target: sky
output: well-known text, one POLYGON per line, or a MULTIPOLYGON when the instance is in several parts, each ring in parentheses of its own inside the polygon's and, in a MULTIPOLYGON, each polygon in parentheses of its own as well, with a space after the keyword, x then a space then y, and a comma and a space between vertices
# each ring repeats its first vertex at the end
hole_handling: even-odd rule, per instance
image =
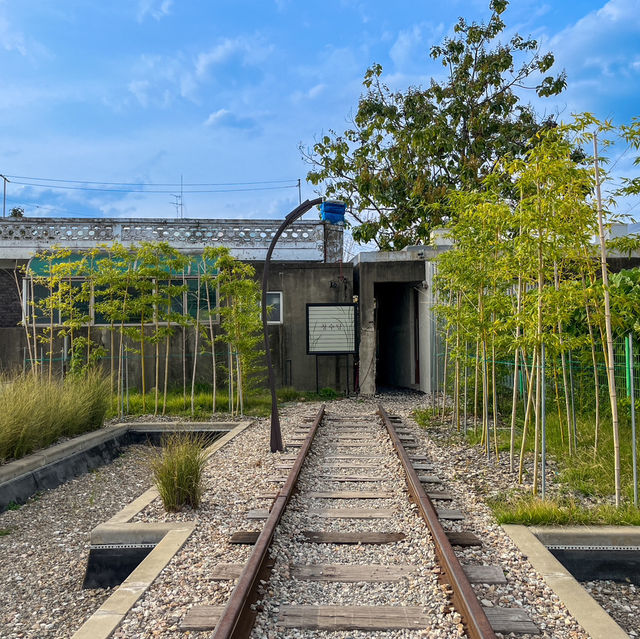
MULTIPOLYGON (((104 217, 283 218, 302 199, 317 197, 316 188, 304 180, 309 169, 298 147, 308 147, 328 130, 344 131, 357 107, 365 71, 375 62, 384 66, 383 80, 394 90, 427 85, 431 77, 442 77, 442 67, 428 56, 429 49, 450 34, 459 16, 478 22, 489 18, 488 0, 393 0, 108 0, 0 0, 0 173, 8 178, 5 209, 22 206, 27 216, 104 217)), ((551 50, 557 61, 551 72, 566 71, 569 86, 560 96, 542 101, 526 95, 539 113, 569 120, 571 113, 588 111, 619 126, 640 114, 640 0, 569 0, 565 1, 513 0, 503 16, 508 33, 536 37, 543 52, 551 50)), ((608 151, 616 175, 638 176, 634 152, 620 143, 608 151)), ((640 216, 640 200, 619 200, 618 212, 640 216)))

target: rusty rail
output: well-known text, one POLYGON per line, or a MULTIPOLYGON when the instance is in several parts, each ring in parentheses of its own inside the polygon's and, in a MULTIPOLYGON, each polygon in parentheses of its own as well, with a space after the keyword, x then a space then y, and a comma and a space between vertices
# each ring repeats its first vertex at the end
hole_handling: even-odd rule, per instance
POLYGON ((410 494, 417 506, 431 533, 440 565, 443 579, 449 583, 453 591, 453 603, 460 614, 468 635, 473 639, 497 639, 484 610, 480 604, 439 520, 436 510, 422 485, 405 449, 400 440, 384 408, 379 404, 378 413, 382 418, 405 471, 407 485, 410 494))
POLYGON ((293 493, 303 464, 324 414, 325 405, 322 405, 297 456, 294 464, 284 484, 278 493, 272 505, 270 512, 247 563, 244 568, 212 635, 212 639, 239 639, 249 636, 253 623, 250 607, 260 579, 267 569, 268 558, 268 552, 277 526, 293 493))

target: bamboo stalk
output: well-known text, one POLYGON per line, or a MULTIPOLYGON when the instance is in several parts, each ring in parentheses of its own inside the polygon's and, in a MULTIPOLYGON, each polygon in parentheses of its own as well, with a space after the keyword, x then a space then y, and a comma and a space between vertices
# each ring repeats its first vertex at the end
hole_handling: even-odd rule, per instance
POLYGON ((607 370, 612 418, 612 423, 614 454, 614 467, 615 499, 616 507, 620 507, 621 493, 621 478, 620 455, 619 424, 616 387, 614 369, 614 358, 610 300, 608 278, 608 270, 606 260, 606 245, 605 241, 598 156, 597 131, 593 133, 594 152, 594 163, 600 248, 602 280, 604 295, 605 317, 605 324, 607 343, 607 351, 608 355, 607 370))
POLYGON ((197 280, 197 290, 196 299, 197 303, 196 314, 194 338, 193 365, 192 369, 191 390, 191 415, 194 416, 195 408, 194 403, 196 374, 199 343, 200 312, 200 270, 198 265, 197 280))
POLYGON ((209 328, 212 353, 212 413, 216 414, 216 397, 217 387, 216 389, 217 381, 216 367, 215 344, 215 340, 211 307, 209 288, 208 283, 205 288, 206 292, 207 307, 209 323, 209 328))

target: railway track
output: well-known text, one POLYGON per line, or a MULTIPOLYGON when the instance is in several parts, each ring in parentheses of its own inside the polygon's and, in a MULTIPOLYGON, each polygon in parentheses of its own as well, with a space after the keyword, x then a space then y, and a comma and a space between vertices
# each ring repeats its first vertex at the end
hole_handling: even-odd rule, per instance
POLYGON ((322 407, 314 419, 300 426, 287 443, 287 451, 276 468, 280 474, 273 478, 274 494, 264 494, 265 508, 248 511, 247 518, 263 524, 260 531, 233 533, 228 542, 255 546, 246 565, 219 564, 213 579, 238 579, 226 606, 194 606, 182 622, 182 630, 212 630, 216 639, 251 636, 270 637, 300 636, 305 631, 351 631, 348 637, 400 631, 402 636, 466 636, 475 639, 490 639, 499 633, 540 634, 523 609, 482 606, 471 585, 505 583, 505 576, 500 566, 462 566, 455 551, 483 544, 476 536, 460 529, 465 515, 451 506, 452 499, 429 459, 420 451, 417 442, 398 417, 389 416, 381 405, 377 417, 331 418, 322 407))

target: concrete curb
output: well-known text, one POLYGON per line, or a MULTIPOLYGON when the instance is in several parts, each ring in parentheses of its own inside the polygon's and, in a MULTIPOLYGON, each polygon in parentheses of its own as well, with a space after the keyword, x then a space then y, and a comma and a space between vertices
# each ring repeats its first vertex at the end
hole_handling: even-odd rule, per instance
MULTIPOLYGON (((91 545, 157 543, 155 547, 130 575, 72 636, 72 639, 108 639, 126 615, 183 545, 196 527, 197 522, 162 523, 128 522, 151 503, 158 495, 156 488, 151 488, 134 500, 108 521, 96 527, 91 533, 91 545)), ((225 435, 214 442, 205 450, 208 460, 225 445, 251 425, 253 421, 245 421, 238 424, 225 435)))
MULTIPOLYGON (((587 633, 595 639, 603 638, 610 639, 628 639, 628 635, 600 606, 552 554, 547 550, 543 544, 534 534, 532 530, 544 531, 544 529, 530 529, 522 525, 505 525, 501 526, 519 549, 526 556, 533 566, 543 577, 548 586, 552 589, 587 633)), ((589 532, 580 529, 584 534, 589 532)))
POLYGON ((124 617, 182 546, 196 527, 195 521, 183 524, 176 524, 174 528, 166 532, 155 548, 117 589, 72 636, 72 639, 105 639, 110 636, 120 623, 124 617))
POLYGON ((110 461, 113 457, 135 434, 140 435, 179 431, 191 432, 196 431, 233 432, 239 425, 231 422, 146 422, 142 423, 123 423, 105 427, 74 438, 4 465, 0 466, 0 512, 12 502, 21 503, 40 490, 53 488, 70 479, 110 461))

